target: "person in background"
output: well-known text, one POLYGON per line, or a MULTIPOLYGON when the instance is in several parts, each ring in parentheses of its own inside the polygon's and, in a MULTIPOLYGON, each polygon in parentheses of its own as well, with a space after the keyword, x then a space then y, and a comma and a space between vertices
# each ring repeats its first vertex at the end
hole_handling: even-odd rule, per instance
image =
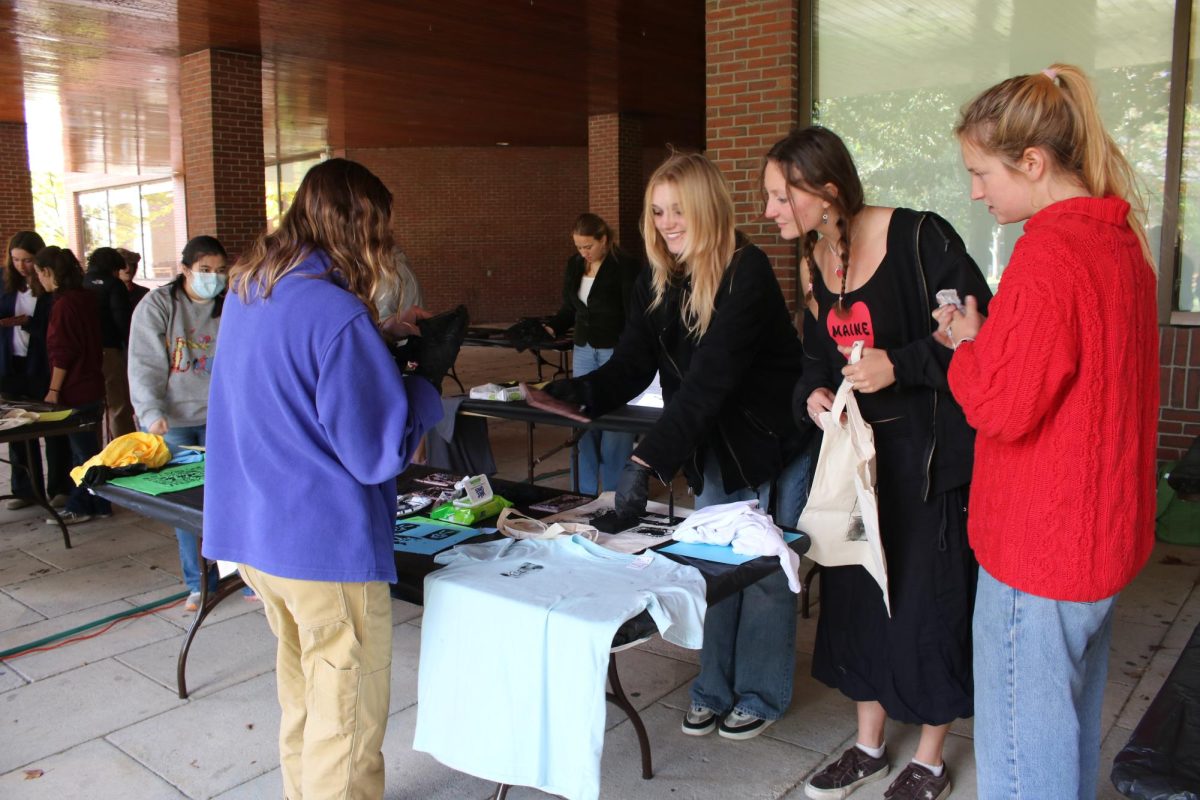
MULTIPOLYGON (((806 436, 793 425, 790 404, 793 388, 801 373, 803 353, 780 287, 766 255, 737 233, 730 190, 717 167, 701 154, 674 153, 654 171, 646 190, 642 229, 651 267, 635 283, 626 327, 611 358, 593 373, 528 391, 531 405, 574 418, 598 417, 622 405, 645 389, 659 370, 665 399, 663 414, 626 461, 616 487, 615 514, 623 527, 630 527, 645 510, 650 476, 668 484, 681 469, 695 494, 696 508, 755 498, 783 524, 794 525, 807 496, 806 436)), ((796 601, 782 569, 707 609, 700 673, 691 688, 691 705, 681 725, 685 735, 705 735, 719 729, 719 736, 736 740, 753 738, 782 716, 790 704, 795 665, 796 601)))
MULTIPOLYGON (((41 249, 35 258, 35 273, 44 290, 54 295, 46 338, 51 374, 44 402, 71 407, 83 412, 99 411, 103 403, 105 382, 102 366, 100 320, 94 297, 83 286, 83 272, 72 250, 51 246, 41 249)), ((69 525, 111 516, 110 501, 90 494, 84 486, 72 486, 61 520, 69 525)), ((67 435, 74 467, 80 465, 101 451, 100 437, 96 431, 84 431, 67 435)), ((47 524, 57 525, 59 520, 48 517, 47 524)))
POLYGON ((967 542, 966 511, 974 436, 946 386, 947 352, 934 340, 935 293, 945 288, 989 298, 987 283, 950 224, 932 213, 868 205, 854 161, 841 139, 828 129, 816 126, 794 131, 770 148, 763 174, 768 218, 776 222, 784 240, 799 240, 810 273, 815 307, 804 314, 805 373, 795 389, 794 410, 797 424, 812 429, 834 402, 834 393, 844 378, 852 381, 863 416, 873 429, 880 535, 886 565, 890 614, 875 578, 861 565, 821 568, 820 609, 811 674, 857 703, 857 742, 807 781, 805 795, 816 800, 836 800, 890 773, 884 730, 888 719, 922 726, 917 751, 885 792, 889 800, 930 800, 950 796, 951 777, 943 761, 943 743, 953 720, 972 716, 971 667, 971 613, 978 568, 967 542), (866 342, 859 362, 847 364, 855 340, 866 342))
MULTIPOLYGON (((42 401, 49 387, 50 369, 46 347, 46 335, 52 302, 51 293, 45 292, 34 274, 36 253, 45 247, 43 240, 35 231, 20 231, 11 238, 7 251, 0 304, 0 392, 20 399, 42 401)), ((65 437, 46 438, 45 486, 34 488, 31 471, 42 473, 41 447, 26 449, 25 443, 10 443, 8 447, 12 496, 4 505, 10 511, 30 506, 40 491, 56 509, 65 507, 70 489, 70 445, 65 437), (27 451, 37 463, 27 463, 27 451)))
MULTIPOLYGON (((405 469, 421 435, 442 416, 440 395, 425 377, 402 377, 381 334, 375 299, 380 286, 397 281, 390 224, 392 195, 375 175, 356 162, 333 157, 309 169, 277 231, 263 235, 231 271, 221 331, 221 357, 214 366, 209 402, 203 552, 207 558, 233 561, 263 602, 267 620, 278 639, 277 666, 278 695, 282 711, 279 740, 284 792, 289 797, 381 798, 384 787, 383 741, 389 708, 392 626, 389 583, 397 580, 392 540, 397 476, 405 469)), ((415 335, 417 317, 429 315, 413 307, 386 325, 391 336, 415 335)))
POLYGON ((125 285, 129 293, 131 315, 143 297, 149 293, 150 289, 134 282, 142 258, 140 254, 124 248, 116 248, 117 252, 121 255, 125 263, 124 267, 118 271, 117 276, 125 285))
MULTIPOLYGON (((640 264, 619 248, 607 223, 596 214, 584 213, 577 218, 571 231, 577 253, 568 259, 565 272, 562 308, 545 323, 552 335, 559 336, 574 326, 572 373, 576 378, 590 373, 609 360, 624 327, 633 286, 640 271, 640 264)), ((619 476, 634 446, 633 434, 605 431, 585 431, 578 441, 579 490, 587 494, 615 490, 619 476)))
POLYGON ((1146 563, 1154 543, 1159 365, 1155 272, 1147 244, 1134 171, 1103 126, 1089 79, 1077 67, 1056 63, 1046 70, 1010 78, 984 91, 964 108, 956 129, 974 200, 982 200, 999 225, 1025 223, 986 319, 976 298, 966 297, 963 312, 947 305, 937 311, 944 344, 953 349, 948 385, 978 433, 970 516, 970 538, 981 567, 974 619, 975 741, 978 794, 984 800, 1019 797, 1096 798, 1102 716, 1115 598, 1146 563))
MULTIPOLYGON (((173 282, 151 291, 134 312, 128 346, 128 380, 131 399, 139 426, 146 432, 162 436, 174 456, 182 446, 205 445, 208 396, 226 286, 226 252, 216 237, 196 236, 182 250, 181 271, 173 282)), ((176 529, 183 578, 190 591, 185 607, 189 612, 198 610, 201 594, 202 567, 197 532, 176 529)), ((210 574, 209 591, 214 589, 219 576, 214 569, 210 574)))
POLYGON ((116 274, 125 267, 125 261, 115 249, 101 246, 89 255, 84 285, 94 293, 99 308, 102 333, 106 404, 109 437, 115 438, 135 430, 127 380, 126 353, 131 315, 129 292, 116 274))

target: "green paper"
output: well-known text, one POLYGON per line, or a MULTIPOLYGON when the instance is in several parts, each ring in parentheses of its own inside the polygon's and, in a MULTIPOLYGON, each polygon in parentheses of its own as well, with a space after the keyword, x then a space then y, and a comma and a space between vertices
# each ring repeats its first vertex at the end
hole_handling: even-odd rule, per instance
POLYGON ((147 472, 137 475, 114 478, 109 483, 131 490, 154 496, 204 485, 204 461, 166 468, 156 472, 147 472))

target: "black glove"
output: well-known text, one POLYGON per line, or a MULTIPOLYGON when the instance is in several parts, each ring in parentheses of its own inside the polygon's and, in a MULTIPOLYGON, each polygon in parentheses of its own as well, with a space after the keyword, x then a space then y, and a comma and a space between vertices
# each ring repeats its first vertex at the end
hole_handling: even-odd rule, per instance
POLYGON ((615 495, 615 509, 617 513, 626 516, 640 516, 645 514, 648 500, 649 480, 652 471, 648 468, 631 460, 626 462, 618 479, 615 495))
POLYGON ((552 382, 543 387, 544 392, 554 398, 575 406, 582 406, 587 403, 578 381, 567 379, 552 382))
POLYGON ((625 465, 618 480, 615 492, 615 509, 593 518, 590 523, 599 530, 608 533, 616 533, 636 526, 645 513, 648 500, 648 486, 651 469, 629 460, 625 465))

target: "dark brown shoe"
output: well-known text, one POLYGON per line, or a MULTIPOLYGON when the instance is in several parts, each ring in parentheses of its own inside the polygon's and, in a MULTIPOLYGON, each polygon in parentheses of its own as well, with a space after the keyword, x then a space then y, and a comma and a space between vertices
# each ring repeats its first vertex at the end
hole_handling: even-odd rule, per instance
POLYGON ((842 800, 861 786, 881 779, 887 775, 889 768, 886 752, 878 758, 874 758, 856 746, 851 746, 842 756, 809 779, 805 786, 805 795, 813 800, 842 800))
POLYGON ((886 791, 884 797, 888 800, 945 800, 950 794, 952 787, 948 770, 944 766, 942 776, 936 776, 927 768, 914 762, 910 762, 886 791))

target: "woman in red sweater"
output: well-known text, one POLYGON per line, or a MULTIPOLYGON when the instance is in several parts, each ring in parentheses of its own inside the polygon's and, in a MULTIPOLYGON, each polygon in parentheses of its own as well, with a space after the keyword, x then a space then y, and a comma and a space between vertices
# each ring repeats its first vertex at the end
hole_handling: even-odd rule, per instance
MULTIPOLYGON (((35 273, 43 288, 55 296, 46 337, 51 373, 46 402, 86 411, 100 409, 105 395, 99 309, 94 295, 83 287, 83 274, 79 263, 71 250, 52 246, 38 252, 35 259, 35 273)), ((92 495, 82 486, 73 486, 62 519, 70 525, 112 515, 108 500, 92 495)), ((98 434, 93 431, 68 435, 74 467, 82 464, 101 450, 98 434)), ((57 520, 47 518, 47 523, 57 524, 57 520)))
POLYGON ((1041 72, 1011 78, 984 92, 966 107, 956 129, 975 200, 983 200, 999 224, 1026 222, 985 321, 969 296, 963 313, 948 305, 936 312, 943 344, 955 349, 949 372, 950 388, 977 432, 968 532, 980 566, 974 621, 975 739, 980 798, 1045 797, 1094 799, 1098 772, 1101 710, 1115 597, 1146 562, 1153 540, 1158 367, 1155 278, 1130 166, 1101 125, 1089 79, 1074 66, 1057 64, 1041 72))

